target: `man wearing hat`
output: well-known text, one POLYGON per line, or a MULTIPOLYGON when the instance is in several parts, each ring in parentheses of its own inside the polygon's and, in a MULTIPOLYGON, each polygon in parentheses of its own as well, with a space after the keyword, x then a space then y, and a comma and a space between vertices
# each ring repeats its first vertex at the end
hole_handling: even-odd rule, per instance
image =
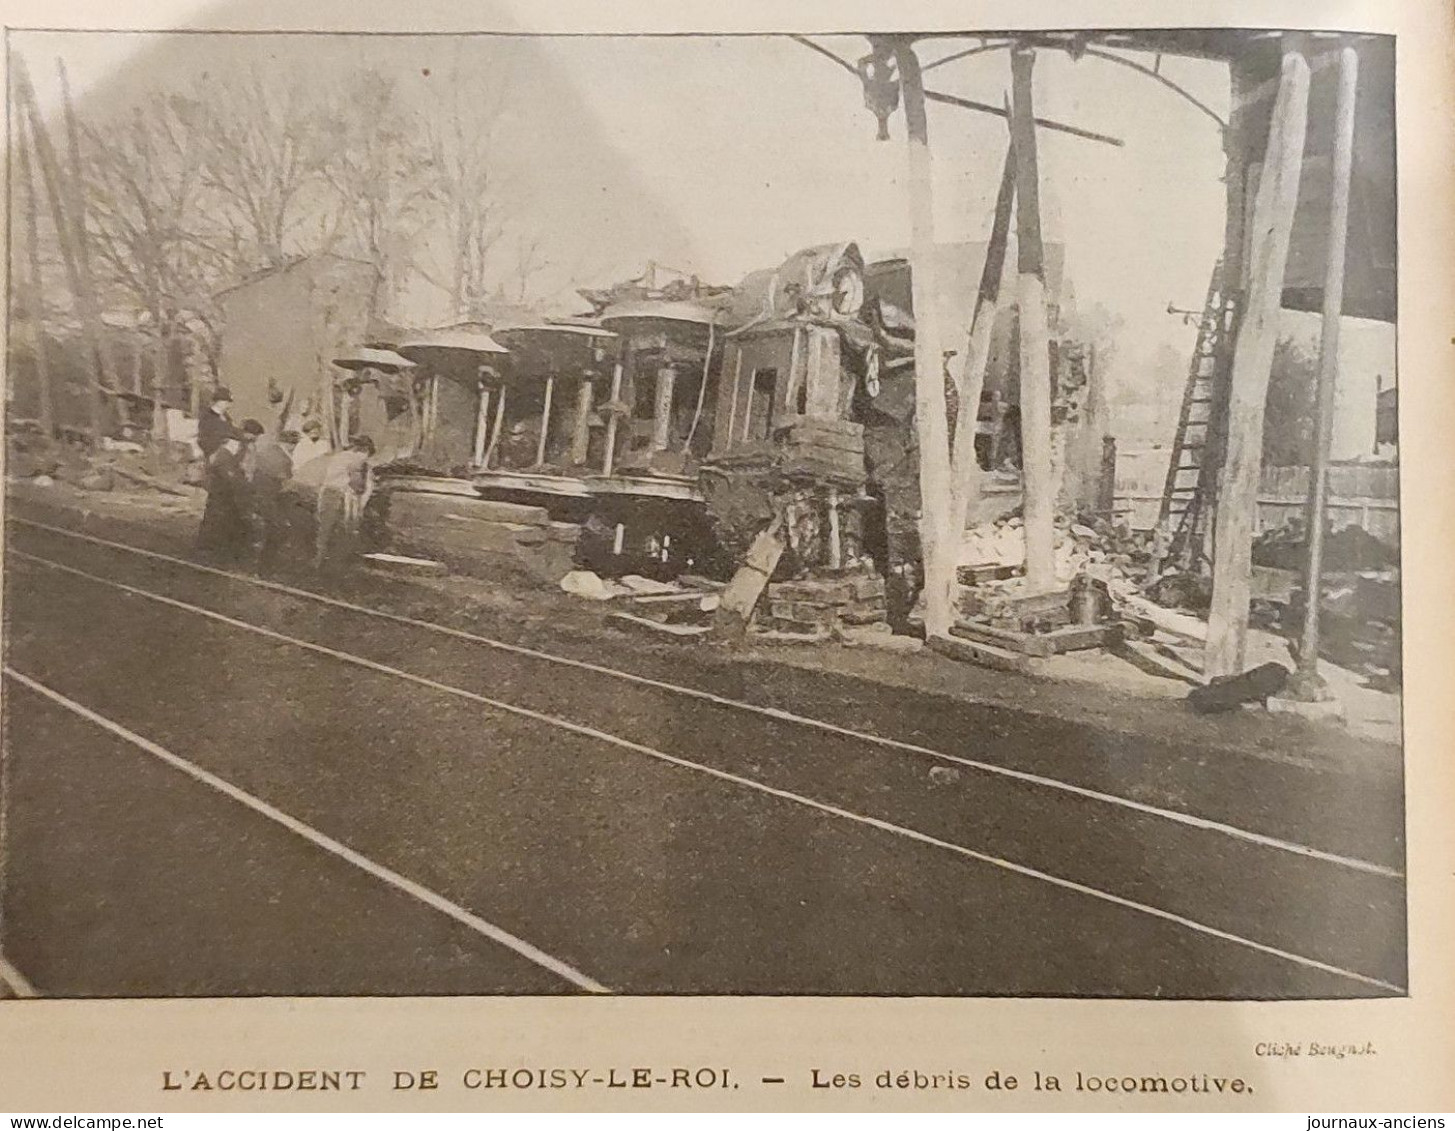
POLYGON ((229 427, 228 432, 208 458, 206 479, 207 499, 198 534, 198 549, 223 563, 233 563, 240 559, 249 544, 251 529, 248 484, 243 452, 247 437, 243 431, 229 427))
POLYGON ((292 465, 295 472, 313 460, 328 454, 331 450, 327 441, 322 438, 323 426, 317 419, 309 419, 304 424, 302 430, 303 434, 294 448, 292 455, 292 465))
POLYGON ((285 489, 292 477, 291 448, 297 441, 297 432, 285 432, 279 440, 269 436, 257 420, 247 420, 242 430, 251 436, 244 457, 253 526, 253 544, 258 572, 267 572, 275 567, 288 536, 290 523, 285 489))
POLYGON ((370 462, 375 453, 375 445, 369 436, 356 436, 347 448, 330 456, 324 469, 317 495, 314 568, 320 570, 343 566, 357 549, 364 510, 373 492, 373 477, 370 462))
POLYGON ((196 443, 206 461, 212 457, 235 430, 230 414, 232 395, 226 386, 217 386, 211 395, 209 408, 199 418, 196 443))

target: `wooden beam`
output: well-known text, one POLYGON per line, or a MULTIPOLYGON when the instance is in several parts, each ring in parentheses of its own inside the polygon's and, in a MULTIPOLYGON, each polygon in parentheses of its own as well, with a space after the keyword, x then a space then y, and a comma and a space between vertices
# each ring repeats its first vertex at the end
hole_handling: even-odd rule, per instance
POLYGON ((1358 55, 1354 48, 1346 45, 1338 54, 1339 68, 1335 121, 1333 177, 1329 218, 1329 240, 1325 274, 1315 420, 1315 450, 1311 466, 1307 522, 1308 553, 1304 577, 1305 611, 1299 647, 1294 692, 1305 698, 1317 697, 1323 684, 1318 673, 1319 627, 1325 522, 1328 497, 1328 469, 1333 433, 1346 258, 1358 74, 1358 55))
POLYGON ((500 442, 503 426, 507 388, 503 383, 497 391, 494 418, 494 424, 489 442, 482 461, 482 467, 488 469, 500 442))
POLYGON ((962 532, 967 522, 969 508, 979 484, 979 468, 975 448, 980 402, 990 358, 994 327, 1000 307, 1000 295, 1015 195, 1016 170, 1013 151, 1008 146, 994 214, 991 236, 988 243, 966 349, 966 358, 961 377, 954 447, 952 452, 953 502, 951 513, 951 529, 962 532))
POLYGON ((1054 479, 1052 463, 1051 422, 1052 395, 1043 246, 1039 207, 1039 179, 1032 90, 1035 49, 1019 46, 1012 54, 1012 148, 1016 166, 1019 344, 1023 496, 1023 511, 1026 546, 1026 583, 1029 593, 1047 592, 1054 587, 1054 479))
POLYGON ((608 417, 606 427, 602 475, 609 477, 613 474, 615 459, 615 449, 620 416, 616 410, 621 394, 623 379, 623 362, 619 360, 614 365, 608 405, 608 417))
POLYGON ((946 634, 954 620, 952 592, 955 581, 955 553, 959 541, 950 529, 950 511, 953 504, 942 352, 943 335, 937 306, 938 290, 933 211, 932 164, 928 140, 925 96, 919 64, 911 39, 902 37, 890 41, 898 65, 907 132, 911 225, 911 277, 915 324, 916 423, 919 445, 921 509, 920 528, 925 580, 925 631, 946 634))
POLYGON ((1244 666, 1251 577, 1251 547, 1255 529, 1265 405, 1273 355, 1278 337, 1281 296, 1298 196, 1306 132, 1310 73, 1306 59, 1294 49, 1283 54, 1282 76, 1252 216, 1253 237, 1248 290, 1234 348, 1229 394, 1228 426, 1218 489, 1212 593, 1205 667, 1208 677, 1237 674, 1244 666))
POLYGON ((555 378, 552 375, 547 377, 544 394, 540 434, 538 440, 535 464, 539 467, 545 464, 546 457, 555 378))
MULTIPOLYGON (((1009 111, 1001 107, 935 91, 925 91, 925 99, 939 103, 1003 118, 1009 118, 1009 111)), ((1043 118, 1035 118, 1034 123, 1037 127, 1117 147, 1123 147, 1125 143, 1122 139, 1043 118)))
POLYGON ((491 390, 484 380, 478 381, 477 408, 473 448, 473 463, 478 467, 483 467, 490 422, 489 412, 491 396, 491 390))
POLYGON ((25 119, 21 117, 17 124, 18 172, 24 194, 24 208, 27 248, 27 277, 19 291, 23 303, 22 308, 34 332, 34 371, 37 384, 39 423, 46 437, 54 437, 56 428, 53 391, 49 361, 49 348, 45 331, 45 305, 44 280, 39 251, 38 216, 38 197, 30 155, 30 146, 34 143, 28 136, 25 119))

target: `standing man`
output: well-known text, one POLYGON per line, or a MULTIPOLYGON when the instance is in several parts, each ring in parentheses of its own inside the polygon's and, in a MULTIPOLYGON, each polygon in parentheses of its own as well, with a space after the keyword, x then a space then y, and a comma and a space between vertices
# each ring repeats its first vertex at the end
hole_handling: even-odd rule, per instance
POLYGON ((246 458, 253 526, 253 544, 257 568, 260 573, 270 572, 275 566, 286 541, 289 527, 285 489, 292 476, 291 447, 297 438, 297 433, 285 433, 280 441, 268 436, 260 422, 249 420, 243 426, 243 432, 253 435, 246 458))
POLYGON ((355 547, 365 507, 372 493, 373 479, 370 459, 376 450, 369 436, 357 436, 347 449, 330 456, 318 493, 316 538, 314 563, 315 569, 321 570, 330 565, 337 566, 351 555, 355 547))
POLYGON ((198 534, 198 547, 203 553, 224 563, 235 563, 242 555, 248 544, 250 533, 248 484, 243 462, 244 437, 242 432, 233 429, 207 459, 207 499, 198 534))
POLYGON ((230 390, 224 386, 217 386, 211 395, 209 408, 199 418, 196 443, 206 461, 210 461, 212 457, 235 431, 230 415, 232 400, 230 390))
POLYGON ((303 435, 294 448, 292 454, 292 468, 295 473, 305 465, 315 459, 329 454, 331 450, 326 440, 322 439, 322 425, 317 419, 310 419, 304 423, 302 430, 303 435))

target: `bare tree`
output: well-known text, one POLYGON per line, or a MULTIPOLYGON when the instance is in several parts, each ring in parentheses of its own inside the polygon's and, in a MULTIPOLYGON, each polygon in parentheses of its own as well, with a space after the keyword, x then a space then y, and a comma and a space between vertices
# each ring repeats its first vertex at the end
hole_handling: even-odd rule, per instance
POLYGON ((295 82, 282 85, 255 68, 243 76, 222 80, 202 79, 189 97, 173 99, 173 109, 201 146, 201 180, 216 204, 203 246, 232 274, 243 274, 252 269, 283 266, 292 256, 308 249, 301 245, 309 214, 309 191, 321 183, 327 147, 321 122, 304 88, 295 82))
POLYGON ((465 319, 477 313, 488 299, 495 279, 497 250, 512 227, 508 195, 508 176, 497 145, 500 125, 508 110, 509 75, 501 70, 464 69, 457 56, 452 74, 441 76, 443 90, 431 111, 428 138, 437 205, 447 248, 447 273, 441 280, 421 264, 414 264, 421 275, 448 293, 454 316, 465 319))
POLYGON ((196 340, 214 364, 221 344, 212 293, 229 276, 231 263, 220 260, 208 243, 211 208, 206 182, 205 148, 186 101, 158 93, 137 104, 127 122, 87 127, 84 163, 88 239, 108 287, 142 311, 155 350, 153 370, 158 393, 173 385, 174 344, 183 339, 196 340))
POLYGON ((436 189, 422 123, 402 103, 393 79, 371 69, 345 86, 323 119, 330 144, 320 166, 322 177, 332 191, 332 229, 325 246, 339 245, 371 264, 374 271, 369 307, 371 315, 380 314, 391 284, 412 259, 410 252, 430 221, 436 189))

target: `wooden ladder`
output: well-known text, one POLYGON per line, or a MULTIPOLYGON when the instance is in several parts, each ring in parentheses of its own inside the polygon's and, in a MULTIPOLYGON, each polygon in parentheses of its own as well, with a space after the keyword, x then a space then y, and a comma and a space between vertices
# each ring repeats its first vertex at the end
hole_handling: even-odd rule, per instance
POLYGON ((1222 285, 1222 261, 1213 270, 1181 406, 1157 523, 1167 546, 1164 562, 1175 562, 1186 570, 1194 567, 1206 554, 1210 521, 1215 498, 1217 469, 1220 463, 1227 406, 1227 389, 1236 314, 1234 298, 1222 285))

